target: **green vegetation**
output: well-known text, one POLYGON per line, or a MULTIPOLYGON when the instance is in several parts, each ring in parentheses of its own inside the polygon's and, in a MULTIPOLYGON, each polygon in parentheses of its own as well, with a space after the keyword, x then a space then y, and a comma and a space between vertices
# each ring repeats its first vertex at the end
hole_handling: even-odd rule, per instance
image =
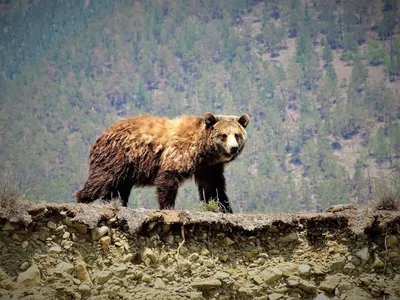
POLYGON ((218 202, 214 200, 210 200, 208 203, 204 202, 201 203, 201 210, 204 211, 213 212, 217 213, 222 211, 221 210, 218 202))
MULTIPOLYGON (((2 128, 0 139, 0 173, 12 172, 29 198, 63 202, 74 201, 74 192, 80 188, 87 176, 89 147, 103 130, 118 119, 148 113, 172 117, 181 114, 202 114, 207 111, 223 114, 241 114, 247 111, 251 116, 248 145, 241 158, 227 167, 227 189, 235 212, 315 211, 333 204, 354 201, 363 205, 371 198, 375 178, 398 174, 400 157, 400 29, 396 19, 399 14, 398 0, 305 1, 294 0, 148 1, 88 1, 66 0, 24 2, 3 1, 0 19, 0 121, 2 128)), ((178 208, 189 209, 198 208, 197 189, 187 183, 178 196, 178 208)), ((154 191, 150 189, 139 189, 133 192, 130 205, 156 208, 154 191)))

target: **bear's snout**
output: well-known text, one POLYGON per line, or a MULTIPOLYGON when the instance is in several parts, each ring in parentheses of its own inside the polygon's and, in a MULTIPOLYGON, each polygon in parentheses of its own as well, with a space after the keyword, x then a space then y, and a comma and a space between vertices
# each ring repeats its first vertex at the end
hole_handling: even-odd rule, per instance
POLYGON ((238 151, 238 147, 234 146, 235 147, 231 147, 230 150, 230 154, 233 155, 237 153, 238 151))

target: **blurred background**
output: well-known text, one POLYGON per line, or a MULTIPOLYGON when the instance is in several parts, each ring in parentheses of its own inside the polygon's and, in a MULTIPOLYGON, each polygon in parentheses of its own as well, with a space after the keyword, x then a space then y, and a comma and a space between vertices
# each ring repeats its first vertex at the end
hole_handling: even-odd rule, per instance
MULTIPOLYGON (((207 110, 217 114, 250 114, 249 137, 246 148, 240 158, 226 168, 228 194, 235 212, 318 212, 330 205, 350 202, 363 206, 376 197, 400 197, 400 121, 400 2, 396 0, 264 0, 173 0, 141 1, 79 0, 0 0, 0 172, 3 179, 17 185, 25 198, 58 202, 75 202, 73 194, 84 185, 88 171, 88 159, 90 146, 102 131, 119 119, 147 113, 172 117, 182 114, 204 114, 207 110)), ((195 209, 199 206, 196 186, 189 181, 180 189, 177 202, 178 209, 195 209)), ((130 207, 157 208, 155 189, 134 189, 130 199, 130 207)))

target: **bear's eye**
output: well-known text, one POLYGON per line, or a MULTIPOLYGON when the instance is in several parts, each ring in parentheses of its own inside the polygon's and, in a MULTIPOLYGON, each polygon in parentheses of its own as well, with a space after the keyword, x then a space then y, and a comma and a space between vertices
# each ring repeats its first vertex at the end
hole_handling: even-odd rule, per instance
POLYGON ((223 140, 226 140, 227 138, 227 134, 222 134, 221 136, 223 140))
POLYGON ((240 139, 240 135, 239 134, 235 134, 235 136, 236 140, 240 139))

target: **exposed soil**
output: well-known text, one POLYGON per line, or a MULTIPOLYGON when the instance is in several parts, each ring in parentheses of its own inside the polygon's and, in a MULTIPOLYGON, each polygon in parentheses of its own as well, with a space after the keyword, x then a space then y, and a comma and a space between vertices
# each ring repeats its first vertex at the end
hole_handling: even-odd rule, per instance
POLYGON ((318 214, 284 214, 280 215, 242 214, 225 214, 189 211, 164 211, 123 208, 116 204, 93 204, 89 205, 67 204, 66 205, 24 203, 18 205, 22 209, 0 210, 0 299, 137 299, 269 299, 386 299, 400 297, 400 212, 379 211, 373 212, 358 209, 352 205, 331 207, 327 212, 318 214))

